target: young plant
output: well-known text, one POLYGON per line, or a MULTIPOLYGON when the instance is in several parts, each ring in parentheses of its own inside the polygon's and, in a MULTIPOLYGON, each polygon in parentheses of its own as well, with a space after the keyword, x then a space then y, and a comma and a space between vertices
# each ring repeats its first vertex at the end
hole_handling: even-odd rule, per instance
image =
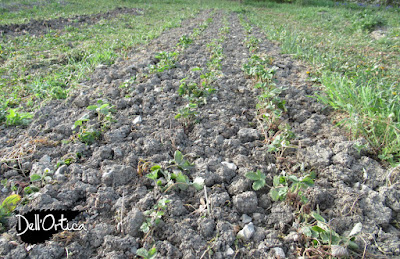
POLYGON ((9 109, 8 111, 8 115, 6 115, 6 122, 5 122, 7 126, 28 125, 26 124, 29 124, 30 120, 33 116, 33 115, 29 113, 17 112, 17 111, 13 109, 9 109))
POLYGON ((98 100, 96 105, 91 105, 86 108, 89 110, 96 111, 96 112, 98 115, 98 121, 102 124, 102 128, 104 129, 109 128, 109 127, 114 120, 113 120, 112 116, 112 112, 115 112, 114 107, 109 104, 102 101, 103 100, 98 100))
POLYGON ((159 186, 165 193, 175 187, 177 187, 182 190, 186 190, 189 186, 193 186, 195 189, 200 190, 203 188, 204 182, 200 178, 196 178, 193 182, 190 182, 189 177, 186 175, 184 173, 190 170, 194 166, 189 161, 185 159, 182 153, 178 149, 174 155, 174 159, 170 161, 170 165, 164 169, 159 165, 155 165, 150 168, 150 173, 145 176, 150 179, 151 179, 155 182, 156 186, 159 186), (172 172, 170 171, 172 168, 172 172))
POLYGON ((327 245, 331 250, 331 255, 336 257, 340 257, 348 255, 347 248, 357 250, 359 247, 354 241, 357 234, 361 232, 362 224, 358 222, 347 237, 340 236, 340 235, 330 228, 329 224, 326 221, 320 214, 316 212, 312 212, 309 216, 312 218, 311 222, 304 222, 302 225, 301 231, 306 238, 307 246, 312 247, 318 248, 327 245))
POLYGON ((195 103, 188 103, 187 105, 180 109, 178 113, 175 117, 175 119, 177 119, 181 120, 185 128, 186 127, 187 128, 195 122, 198 115, 197 109, 198 105, 195 103))
POLYGON ((264 173, 259 170, 255 171, 257 172, 248 172, 245 176, 249 179, 253 181, 252 187, 255 191, 259 190, 263 187, 265 186, 266 182, 265 183, 266 176, 264 173))
POLYGON ((304 194, 304 190, 314 185, 314 179, 316 178, 316 174, 312 171, 311 173, 301 178, 299 178, 293 175, 286 176, 282 175, 278 176, 274 176, 273 181, 273 186, 270 190, 270 194, 271 198, 275 201, 282 201, 287 200, 289 193, 299 197, 302 204, 307 204, 308 200, 304 194))
POLYGON ((177 60, 178 53, 176 52, 171 52, 173 53, 163 51, 155 55, 155 57, 158 61, 159 62, 155 65, 151 65, 150 68, 150 73, 161 72, 162 72, 171 68, 174 68, 177 60))
POLYGON ((153 208, 144 212, 144 214, 146 217, 145 221, 142 224, 140 228, 141 231, 146 234, 146 237, 153 232, 155 228, 160 222, 163 215, 164 215, 167 208, 167 204, 172 201, 165 198, 160 200, 159 200, 157 204, 155 204, 153 208))
POLYGON ((136 255, 141 257, 145 259, 153 259, 155 258, 157 254, 157 250, 156 247, 154 247, 148 250, 142 247, 136 251, 136 255))
POLYGON ((18 204, 20 202, 21 198, 20 196, 16 194, 12 194, 5 199, 0 206, 0 230, 3 230, 3 226, 5 218, 9 216, 14 210, 18 204))
POLYGON ((43 172, 42 174, 32 174, 30 177, 30 181, 32 184, 24 188, 24 193, 28 195, 37 192, 46 184, 51 182, 52 180, 51 174, 52 174, 51 170, 48 168, 46 168, 43 172))
POLYGON ((179 40, 179 42, 177 44, 178 47, 182 47, 184 49, 188 47, 193 41, 188 35, 183 35, 179 40))

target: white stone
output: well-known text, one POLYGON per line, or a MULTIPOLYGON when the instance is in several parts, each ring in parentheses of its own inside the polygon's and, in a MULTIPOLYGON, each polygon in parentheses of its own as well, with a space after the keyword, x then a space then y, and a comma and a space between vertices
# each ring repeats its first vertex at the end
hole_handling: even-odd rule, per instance
POLYGON ((252 218, 246 214, 243 214, 242 217, 242 222, 246 224, 252 221, 252 218))
POLYGON ((142 118, 140 115, 134 119, 133 124, 140 124, 142 122, 142 118))
POLYGON ((238 232, 238 237, 240 238, 244 238, 246 240, 250 240, 254 233, 255 233, 255 229, 253 224, 252 222, 244 226, 244 228, 238 232))

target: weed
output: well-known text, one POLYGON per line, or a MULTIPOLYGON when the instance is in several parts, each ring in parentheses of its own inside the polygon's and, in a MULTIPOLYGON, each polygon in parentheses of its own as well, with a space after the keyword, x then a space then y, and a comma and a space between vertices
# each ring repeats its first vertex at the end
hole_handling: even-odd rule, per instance
POLYGON ((141 248, 136 251, 136 255, 141 257, 145 259, 154 259, 156 256, 157 255, 157 251, 156 247, 154 247, 148 250, 144 248, 141 248))
POLYGON ((179 39, 179 43, 178 41, 177 46, 182 48, 183 49, 187 48, 193 41, 188 35, 184 35, 179 39))
POLYGON ((159 200, 157 204, 155 204, 153 208, 144 212, 144 214, 146 217, 145 221, 141 225, 140 229, 143 233, 148 234, 145 236, 147 236, 153 232, 155 227, 159 224, 163 215, 164 215, 167 208, 167 204, 172 201, 165 198, 159 200))
POLYGON ((148 178, 154 180, 155 184, 162 189, 165 193, 175 187, 177 187, 182 190, 186 190, 189 186, 193 186, 195 189, 200 190, 203 188, 204 182, 200 178, 196 178, 193 182, 190 182, 189 177, 183 173, 193 168, 193 164, 186 160, 182 154, 178 149, 174 154, 174 159, 170 161, 170 165, 164 169, 159 165, 153 165, 150 169, 150 173, 145 176, 148 178), (170 171, 172 168, 172 172, 170 171))
POLYGON ((10 215, 14 210, 18 204, 20 202, 21 198, 20 196, 16 194, 12 194, 6 198, 5 199, 0 206, 0 231, 4 230, 3 227, 4 221, 6 217, 10 216, 10 215))
POLYGON ((8 111, 8 115, 6 115, 6 122, 5 122, 7 126, 26 125, 30 122, 30 119, 34 116, 30 113, 18 112, 17 111, 13 109, 9 109, 8 111))
POLYGON ((196 120, 196 118, 198 115, 198 110, 197 112, 198 105, 195 103, 188 103, 187 105, 180 109, 176 116, 175 115, 175 119, 178 119, 182 121, 183 125, 187 128, 193 124, 196 120))
MULTIPOLYGON (((353 229, 347 237, 340 236, 340 235, 330 228, 329 224, 326 221, 318 212, 313 212, 307 217, 312 219, 311 222, 303 222, 302 226, 300 231, 307 237, 306 242, 306 247, 311 247, 320 248, 324 245, 328 245, 331 250, 331 255, 340 257, 347 254, 347 248, 356 250, 360 247, 354 242, 356 236, 361 230, 362 226, 359 222, 353 229), (340 251, 341 250, 340 254, 332 250, 340 251)), ((305 249, 304 254, 309 256, 308 251, 313 251, 310 249, 305 249)))
POLYGON ((373 31, 376 27, 384 26, 387 22, 383 17, 378 14, 376 14, 371 10, 364 10, 354 15, 353 27, 357 30, 358 29, 369 32, 373 31))
POLYGON ((264 173, 258 170, 255 172, 248 172, 245 176, 249 179, 254 181, 252 185, 252 188, 257 191, 258 190, 265 186, 266 182, 265 183, 266 176, 264 173))
MULTIPOLYGON (((289 193, 294 194, 299 197, 302 204, 307 204, 308 200, 304 194, 303 191, 310 187, 314 186, 314 179, 316 178, 316 174, 312 171, 311 173, 301 178, 299 178, 293 175, 285 176, 286 175, 274 176, 273 181, 273 186, 270 190, 270 194, 271 198, 275 201, 283 201, 287 199, 289 193)), ((297 203, 293 205, 298 205, 297 203)))
POLYGON ((164 52, 164 51, 155 55, 155 57, 158 61, 156 65, 150 65, 150 73, 161 72, 175 67, 175 64, 177 60, 178 53, 176 52, 164 52))

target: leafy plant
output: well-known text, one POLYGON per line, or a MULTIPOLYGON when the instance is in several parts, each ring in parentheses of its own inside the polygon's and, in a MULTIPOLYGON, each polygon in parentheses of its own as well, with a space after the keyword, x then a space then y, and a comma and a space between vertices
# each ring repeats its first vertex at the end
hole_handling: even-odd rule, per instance
POLYGON ((108 127, 113 121, 112 116, 112 112, 115 112, 114 107, 107 103, 101 100, 98 100, 96 105, 91 105, 86 108, 89 110, 97 111, 96 112, 98 115, 98 121, 102 123, 103 125, 103 127, 108 127))
POLYGON ((311 173, 301 178, 299 178, 293 175, 286 176, 282 175, 278 176, 274 176, 273 181, 273 186, 270 190, 270 194, 271 198, 275 201, 282 201, 286 200, 288 193, 294 194, 299 197, 300 197, 300 201, 304 204, 308 202, 308 200, 304 194, 303 191, 310 187, 314 186, 314 179, 316 178, 316 174, 312 171, 311 173))
POLYGON ((0 206, 0 230, 4 230, 3 229, 2 223, 3 224, 6 217, 10 216, 10 215, 14 210, 18 204, 20 202, 21 198, 20 196, 16 194, 12 194, 5 199, 0 206))
POLYGON ((101 137, 101 132, 97 130, 93 129, 86 129, 84 128, 80 130, 80 131, 77 135, 78 139, 82 142, 88 145, 92 144, 101 137))
POLYGON ((9 109, 8 111, 8 115, 6 115, 6 124, 7 126, 26 125, 30 122, 30 120, 33 116, 33 115, 29 113, 17 112, 17 111, 13 109, 9 109))
POLYGON ((136 251, 136 255, 141 257, 145 259, 153 259, 155 258, 157 254, 157 250, 156 247, 154 247, 148 250, 142 247, 136 251))
POLYGON ((179 110, 179 111, 175 117, 175 119, 178 119, 182 121, 184 126, 187 127, 188 127, 195 121, 198 114, 197 109, 198 105, 196 103, 192 103, 190 102, 185 106, 179 110))
POLYGON ((145 221, 141 225, 140 229, 143 233, 147 234, 151 233, 154 229, 160 222, 163 215, 164 215, 167 208, 167 204, 171 202, 171 200, 164 198, 160 200, 159 200, 157 204, 155 204, 153 208, 144 212, 144 214, 146 217, 145 221))
POLYGON ((179 42, 177 44, 178 47, 182 47, 184 49, 192 43, 194 41, 187 35, 183 35, 179 40, 179 42))
POLYGON ((257 172, 248 172, 245 176, 249 179, 254 181, 252 185, 252 188, 257 191, 258 190, 265 186, 266 182, 265 183, 266 176, 264 173, 259 170, 255 171, 257 172))
POLYGON ((37 192, 46 184, 52 181, 51 173, 52 175, 51 169, 47 168, 41 173, 43 174, 39 174, 35 173, 30 176, 30 181, 32 184, 24 188, 24 193, 27 195, 37 192))
POLYGON ((159 62, 155 65, 151 65, 150 67, 150 71, 151 73, 158 72, 162 72, 168 69, 176 67, 175 66, 175 64, 177 59, 178 53, 176 52, 167 52, 163 51, 155 55, 155 57, 158 61, 159 62))
POLYGON ((360 232, 362 227, 361 223, 356 224, 353 229, 347 237, 343 237, 330 228, 329 224, 326 221, 320 214, 316 212, 312 212, 310 215, 312 219, 311 223, 307 222, 302 224, 301 232, 307 237, 310 242, 310 246, 319 247, 323 245, 328 245, 331 249, 335 246, 341 246, 345 252, 347 248, 354 249, 359 249, 358 245, 354 241, 356 235, 360 232))
POLYGON ((261 41, 261 40, 253 36, 249 36, 249 38, 248 36, 245 42, 246 47, 251 51, 249 52, 255 52, 258 48, 258 46, 261 41))

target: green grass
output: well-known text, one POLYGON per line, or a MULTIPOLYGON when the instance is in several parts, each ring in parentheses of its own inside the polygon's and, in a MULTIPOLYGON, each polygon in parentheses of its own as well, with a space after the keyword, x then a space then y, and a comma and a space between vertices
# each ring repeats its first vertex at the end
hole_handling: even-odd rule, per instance
POLYGON ((360 7, 355 4, 337 5, 332 1, 298 0, 293 4, 278 4, 274 2, 264 1, 253 2, 249 1, 242 5, 237 2, 200 0, 196 1, 176 0, 161 1, 127 0, 108 1, 104 0, 77 1, 73 0, 60 4, 55 1, 12 0, 3 0, 0 6, 0 24, 19 23, 27 22, 31 19, 49 19, 59 17, 71 17, 78 14, 90 14, 109 11, 117 7, 141 8, 145 12, 142 16, 121 15, 108 20, 103 20, 93 25, 85 25, 80 28, 68 27, 59 31, 51 31, 41 36, 0 37, 0 119, 4 123, 11 108, 21 114, 34 111, 43 100, 67 98, 69 89, 79 86, 79 81, 87 78, 98 64, 113 64, 118 57, 124 58, 133 47, 145 44, 166 29, 179 25, 182 19, 189 18, 201 9, 212 8, 225 9, 246 15, 250 21, 261 28, 269 39, 277 42, 281 45, 283 53, 288 53, 307 62, 313 68, 309 72, 309 79, 317 83, 322 83, 324 91, 316 98, 340 111, 341 124, 349 129, 355 138, 362 136, 368 140, 370 149, 382 159, 394 163, 400 162, 400 107, 399 100, 400 86, 400 30, 399 9, 371 8, 360 7), (384 28, 386 36, 380 39, 371 38, 371 32, 381 27, 384 28))
POLYGON ((161 5, 146 7, 142 5, 137 6, 144 9, 144 15, 135 16, 131 15, 122 15, 109 20, 102 20, 92 26, 84 26, 80 28, 68 27, 60 31, 50 31, 46 35, 36 36, 26 35, 15 37, 0 37, 0 104, 2 109, 22 107, 24 111, 33 111, 43 100, 52 99, 61 99, 66 98, 70 88, 78 85, 79 81, 88 77, 96 65, 103 64, 110 65, 119 57, 124 58, 126 54, 138 45, 145 44, 168 28, 179 26, 181 21, 195 14, 197 8, 186 8, 180 9, 179 13, 175 13, 175 6, 161 5))
POLYGON ((331 2, 326 2, 327 6, 297 5, 268 3, 269 8, 260 8, 261 3, 256 3, 257 8, 250 8, 251 12, 246 13, 249 19, 263 30, 269 39, 277 42, 281 45, 283 53, 293 54, 297 58, 304 60, 314 69, 310 73, 310 80, 323 83, 324 93, 319 95, 319 100, 346 114, 341 123, 350 129, 355 138, 362 136, 369 142, 371 150, 382 159, 394 163, 399 162, 400 154, 400 105, 398 95, 400 91, 399 83, 400 73, 400 28, 399 11, 395 9, 389 10, 375 8, 363 8, 353 5, 347 6, 336 6, 331 2), (386 37, 376 40, 369 34, 374 30, 384 26, 386 37))

